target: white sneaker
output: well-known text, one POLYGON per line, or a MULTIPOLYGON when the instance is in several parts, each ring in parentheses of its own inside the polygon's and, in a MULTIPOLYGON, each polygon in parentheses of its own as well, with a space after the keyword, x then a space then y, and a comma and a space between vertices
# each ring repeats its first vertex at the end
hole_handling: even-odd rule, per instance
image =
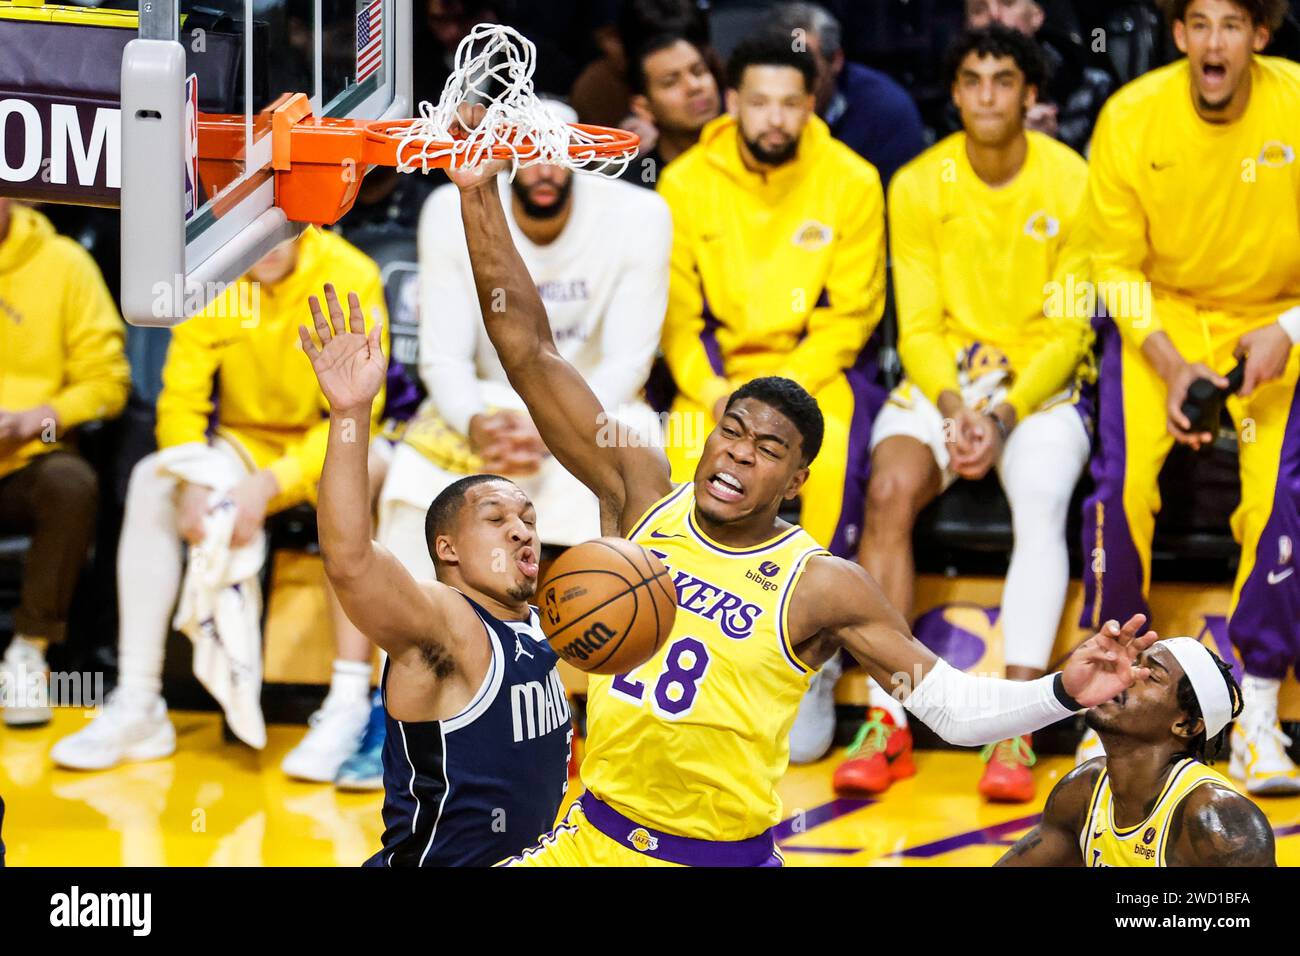
POLYGON ((1077 747, 1075 757, 1076 767, 1096 757, 1105 757, 1105 751, 1096 731, 1089 727, 1086 731, 1077 747))
POLYGON ((308 719, 309 729, 303 740, 284 759, 281 765, 283 772, 290 777, 314 782, 333 783, 343 763, 358 750, 370 717, 370 705, 368 697, 350 700, 327 697, 321 708, 308 719))
POLYGON ((108 769, 124 762, 154 760, 171 756, 175 751, 176 740, 174 728, 169 719, 165 702, 157 695, 146 696, 129 694, 119 689, 112 693, 103 709, 86 728, 57 742, 49 753, 55 764, 69 769, 86 770, 108 769))
POLYGON ((41 652, 31 645, 13 639, 0 662, 0 706, 4 709, 3 722, 8 727, 36 727, 48 724, 52 718, 49 696, 49 668, 41 652))
POLYGON ((1285 751, 1292 741, 1281 729, 1275 711, 1256 714, 1248 722, 1244 713, 1234 726, 1231 736, 1230 776, 1245 781, 1247 793, 1253 795, 1287 795, 1300 794, 1300 770, 1285 751))

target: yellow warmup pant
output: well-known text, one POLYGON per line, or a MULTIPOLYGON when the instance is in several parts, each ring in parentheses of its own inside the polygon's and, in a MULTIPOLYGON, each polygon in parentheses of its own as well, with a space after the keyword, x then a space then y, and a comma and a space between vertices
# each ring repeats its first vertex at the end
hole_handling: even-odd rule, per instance
MULTIPOLYGON (((842 557, 854 557, 865 509, 865 493, 869 464, 871 424, 887 396, 884 389, 871 383, 867 375, 856 369, 837 377, 815 394, 824 419, 824 441, 810 468, 810 476, 801 493, 800 525, 821 545, 842 557)), ((704 441, 715 425, 711 409, 706 409, 680 393, 672 405, 672 420, 665 434, 666 449, 674 483, 691 481, 702 454, 704 441)))
MULTIPOLYGON (((1292 548, 1300 541, 1300 414, 1297 410, 1297 382, 1300 378, 1300 350, 1293 350, 1283 375, 1244 398, 1230 396, 1226 407, 1238 430, 1242 498, 1231 518, 1232 533, 1243 549, 1232 595, 1228 633, 1251 676, 1281 678, 1300 656, 1300 575, 1296 574, 1292 548)), ((1097 489, 1086 504, 1084 527, 1085 591, 1082 625, 1090 629, 1111 618, 1122 620, 1139 611, 1147 613, 1155 516, 1161 506, 1157 477, 1175 441, 1167 429, 1167 388, 1139 350, 1110 327, 1106 334, 1099 384, 1098 435, 1100 446, 1092 467, 1097 489)), ((1156 298, 1155 306, 1166 332, 1184 358, 1226 374, 1237 362, 1232 353, 1242 335, 1275 321, 1276 314, 1248 315, 1199 309, 1180 300, 1156 298)))

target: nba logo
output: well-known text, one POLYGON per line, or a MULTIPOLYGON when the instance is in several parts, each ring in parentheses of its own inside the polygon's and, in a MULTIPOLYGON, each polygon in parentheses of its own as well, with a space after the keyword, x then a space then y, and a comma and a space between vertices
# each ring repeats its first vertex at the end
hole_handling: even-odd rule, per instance
POLYGON ((191 219, 198 209, 198 168, 197 145, 198 136, 197 121, 197 74, 191 74, 186 78, 185 91, 186 98, 185 115, 185 172, 186 176, 185 189, 185 221, 191 219))

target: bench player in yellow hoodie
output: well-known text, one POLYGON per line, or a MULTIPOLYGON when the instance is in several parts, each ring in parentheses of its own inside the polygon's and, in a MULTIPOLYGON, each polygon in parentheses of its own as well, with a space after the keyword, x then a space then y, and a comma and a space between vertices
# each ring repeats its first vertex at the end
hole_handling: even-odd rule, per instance
MULTIPOLYGON (((601 429, 607 417, 584 379, 557 351, 543 304, 512 239, 494 177, 502 162, 484 169, 450 172, 461 191, 461 211, 475 283, 490 341, 550 451, 600 499, 602 533, 624 535, 661 555, 673 574, 680 609, 672 633, 659 652, 628 675, 593 675, 588 688, 588 739, 581 775, 586 791, 561 824, 513 862, 528 865, 777 865, 780 861, 772 830, 783 814, 776 786, 786 769, 791 725, 812 673, 829 657, 847 649, 940 735, 954 742, 987 742, 1043 726, 1080 707, 1107 701, 1146 675, 1132 663, 1156 636, 1134 637, 1145 619, 1136 616, 1122 628, 1114 622, 1075 652, 1063 673, 1024 683, 974 677, 949 666, 916 641, 865 571, 854 562, 831 556, 802 529, 778 518, 779 507, 802 490, 823 439, 823 417, 810 393, 788 378, 765 375, 730 395, 720 424, 711 431, 692 481, 673 487, 664 453, 640 439, 611 443, 601 429)), ((363 335, 345 334, 337 367, 346 367, 346 352, 368 349, 363 335)), ((483 105, 464 109, 469 126, 482 119, 483 105)))
POLYGON ((1230 608, 1229 634, 1244 663, 1244 710, 1233 731, 1230 773, 1244 779, 1249 793, 1300 794, 1300 772, 1288 756, 1277 713, 1279 684, 1300 658, 1300 579, 1294 559, 1300 532, 1300 353, 1300 203, 1300 65, 1260 54, 1287 8, 1283 0, 1171 0, 1164 5, 1183 59, 1145 75, 1118 92, 1102 110, 1092 145, 1088 201, 1094 278, 1118 329, 1104 347, 1100 376, 1097 491, 1085 506, 1085 627, 1118 611, 1143 607, 1150 578, 1154 516, 1160 505, 1157 476, 1175 441, 1199 447, 1213 436, 1192 433, 1180 409, 1190 382, 1208 376, 1221 385, 1240 354, 1248 357, 1243 387, 1226 405, 1238 427, 1242 498, 1230 524, 1242 550, 1230 608))
MULTIPOLYGON (((358 292, 369 322, 382 321, 387 333, 380 271, 374 262, 335 234, 309 227, 298 239, 278 246, 198 315, 173 329, 158 402, 156 434, 160 451, 188 444, 207 444, 233 458, 247 475, 230 493, 239 510, 231 543, 237 546, 252 539, 269 515, 303 502, 314 503, 328 438, 328 406, 309 363, 303 363, 298 333, 308 294, 326 282, 347 283, 358 292)), ((159 473, 156 452, 139 461, 130 478, 118 556, 119 626, 119 682, 107 705, 88 727, 56 743, 51 754, 56 764, 75 769, 106 769, 123 761, 157 759, 175 751, 175 736, 161 692, 164 647, 182 575, 182 540, 199 540, 210 489, 159 473)), ((355 698, 358 740, 369 712, 370 651, 356 663, 349 699, 355 698)), ((335 691, 341 683, 336 662, 335 691)))
MULTIPOLYGON (((1023 125, 1045 76, 1043 56, 1035 41, 1008 27, 997 25, 964 34, 949 52, 949 85, 964 126, 900 170, 890 184, 889 219, 899 323, 899 353, 906 379, 893 393, 874 424, 866 522, 858 559, 909 621, 914 598, 913 529, 921 510, 958 479, 978 480, 995 469, 1011 508, 1015 537, 1000 610, 1008 675, 1015 680, 1035 679, 1045 671, 1065 601, 1070 570, 1065 526, 1072 492, 1090 456, 1090 414, 1078 382, 1089 352, 1091 308, 1077 309, 1067 293, 1087 282, 1087 258, 1079 217, 1087 181, 1087 163, 1072 149, 1023 125)), ((911 771, 909 732, 901 728, 901 708, 873 711, 835 779, 837 790, 878 792, 911 771)), ((988 749, 979 791, 988 799, 1024 803, 1034 796, 1030 741, 1017 739, 988 749)))
MULTIPOLYGON (((838 556, 854 556, 864 511, 866 471, 872 422, 886 395, 874 381, 874 364, 861 355, 884 307, 885 229, 883 192, 877 170, 835 139, 814 112, 817 67, 811 53, 794 51, 788 33, 763 33, 739 45, 728 66, 727 114, 706 125, 698 143, 665 169, 658 189, 673 213, 674 236, 662 350, 678 390, 664 438, 674 480, 687 481, 699 462, 705 436, 718 420, 726 398, 736 388, 760 376, 781 375, 793 379, 816 398, 825 422, 824 448, 801 495, 800 522, 812 538, 838 556)), ((791 738, 794 762, 818 759, 829 745, 827 718, 840 662, 833 658, 815 679, 791 738)))
POLYGON ((93 536, 97 499, 96 477, 90 466, 62 441, 68 430, 91 420, 117 417, 125 404, 131 380, 123 349, 124 327, 98 269, 88 253, 72 240, 58 235, 46 218, 34 210, 0 197, 0 530, 31 535, 19 603, 14 610, 15 634, 0 665, 0 701, 6 724, 31 726, 47 722, 51 715, 44 676, 46 644, 62 642, 73 590, 93 536))

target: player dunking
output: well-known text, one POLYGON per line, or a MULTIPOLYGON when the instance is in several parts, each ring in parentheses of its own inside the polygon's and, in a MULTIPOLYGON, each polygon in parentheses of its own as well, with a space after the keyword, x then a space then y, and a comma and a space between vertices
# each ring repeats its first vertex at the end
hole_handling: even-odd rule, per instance
POLYGON ((1234 790, 1226 779, 1203 763, 1230 721, 1241 712, 1241 692, 1227 664, 1194 639, 1183 637, 1158 642, 1140 659, 1151 675, 1087 715, 1088 726, 1098 733, 1106 754, 1080 765, 1056 785, 1048 799, 1041 822, 1004 855, 997 865, 1022 866, 1158 867, 1163 866, 1275 866, 1274 836, 1266 817, 1252 801, 1234 790))
POLYGON ((387 654, 381 686, 388 728, 383 753, 385 799, 383 847, 367 866, 488 865, 527 846, 553 825, 565 791, 572 730, 566 698, 555 666, 557 659, 541 632, 537 612, 528 603, 537 585, 536 512, 526 495, 510 481, 489 474, 463 478, 444 489, 428 508, 424 530, 438 581, 417 581, 389 551, 371 540, 367 469, 369 412, 387 372, 377 325, 367 337, 358 298, 351 295, 347 321, 331 286, 325 288, 329 322, 315 297, 309 300, 321 349, 301 326, 302 343, 330 406, 329 440, 319 490, 319 538, 326 571, 350 620, 387 654))
MULTIPOLYGON (((623 535, 656 552, 673 573, 680 609, 669 641, 648 662, 627 675, 591 677, 588 692, 588 744, 582 774, 586 792, 561 825, 513 862, 529 865, 772 865, 780 862, 771 831, 782 814, 776 784, 787 766, 789 730, 811 674, 831 655, 845 647, 887 688, 910 683, 906 706, 952 743, 975 745, 1030 731, 1119 694, 1145 673, 1132 662, 1155 638, 1134 636, 1144 621, 1136 617, 1121 629, 1114 621, 1079 648, 1063 673, 1025 684, 971 677, 946 665, 916 640, 861 567, 829 556, 801 529, 777 518, 779 506, 799 493, 821 441, 822 421, 815 400, 792 380, 760 378, 737 390, 707 441, 693 482, 673 489, 663 453, 636 441, 617 441, 592 390, 555 349, 542 302, 513 243, 493 179, 499 168, 454 172, 482 315, 499 358, 549 448, 600 500, 604 533, 623 535)), ((482 116, 482 107, 472 107, 466 118, 471 126, 482 116)))

